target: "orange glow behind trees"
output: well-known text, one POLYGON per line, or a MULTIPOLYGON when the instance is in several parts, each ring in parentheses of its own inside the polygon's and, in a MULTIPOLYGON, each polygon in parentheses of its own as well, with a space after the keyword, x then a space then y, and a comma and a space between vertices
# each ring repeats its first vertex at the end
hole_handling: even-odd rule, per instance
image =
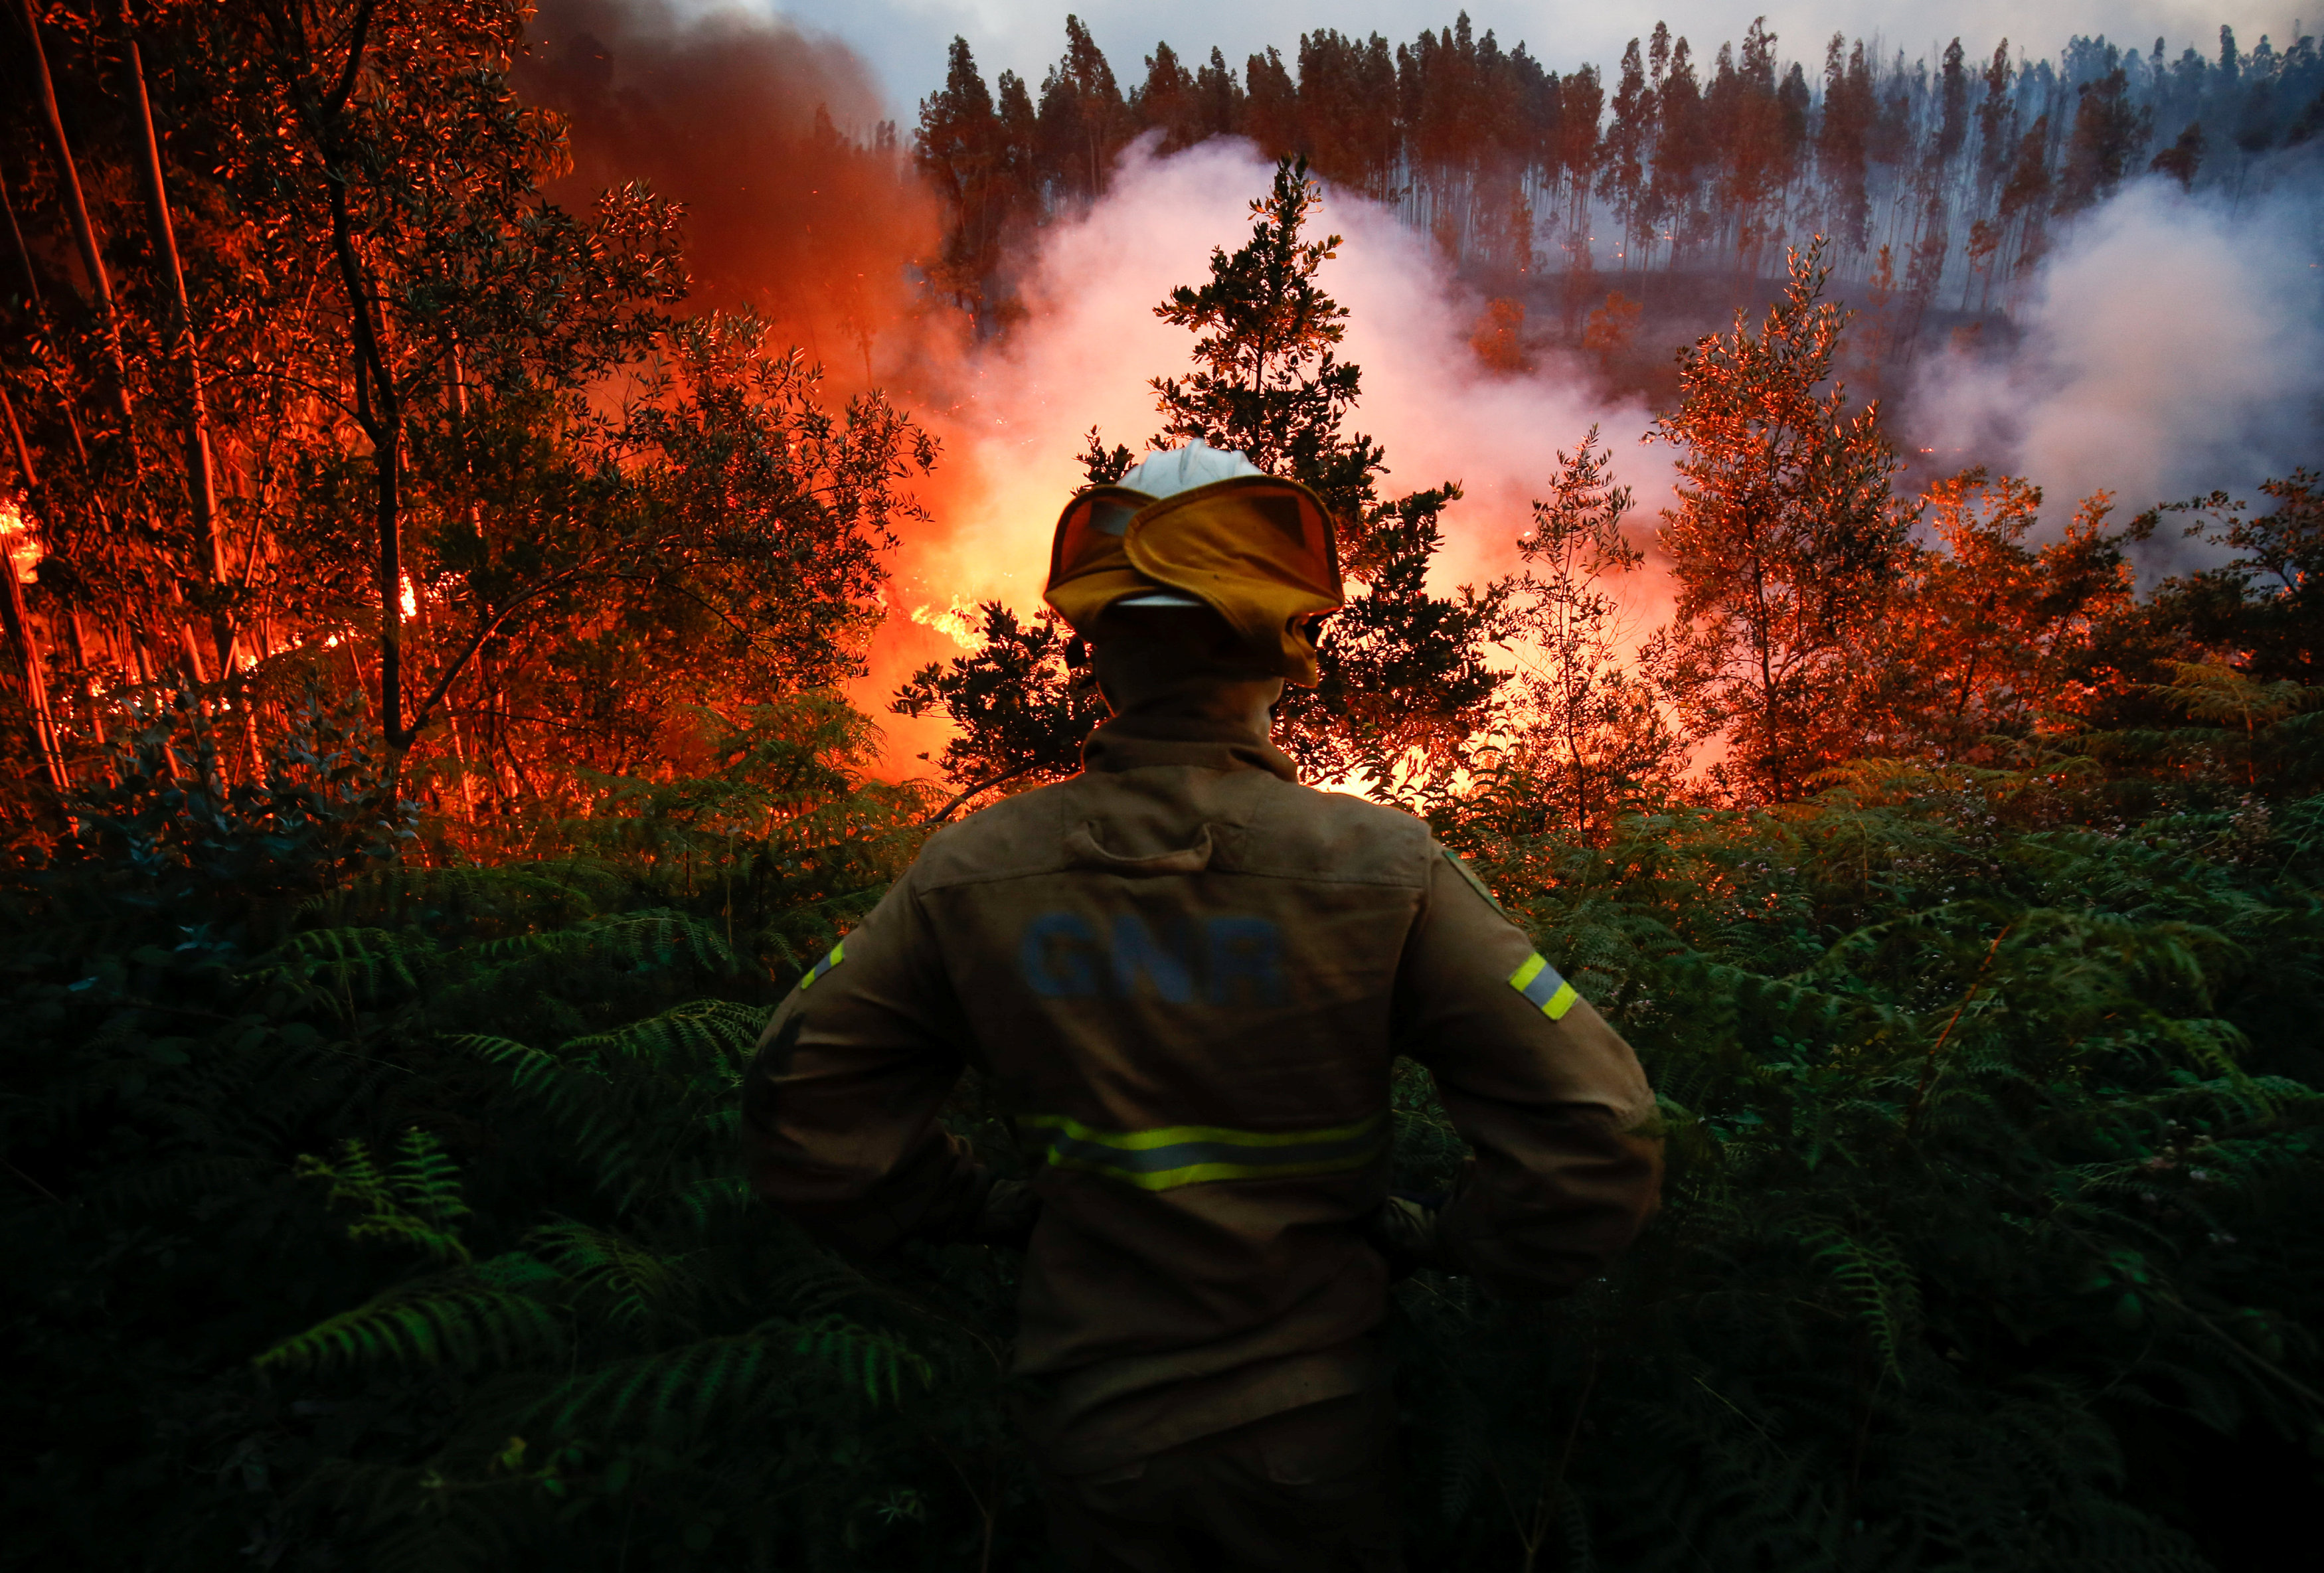
POLYGON ((1864 642, 1878 623, 1909 520, 1890 492, 1898 460, 1877 423, 1877 405, 1850 414, 1844 389, 1830 381, 1844 324, 1842 312, 1820 299, 1829 271, 1819 244, 1792 260, 1790 289, 1754 333, 1738 315, 1732 333, 1704 338, 1682 360, 1680 408, 1659 420, 1656 436, 1680 448, 1678 508, 1666 514, 1661 538, 1679 587, 1674 620, 1649 651, 1647 660, 1695 739, 1726 738, 1731 752, 1712 768, 1713 778, 1732 795, 1780 803, 1802 795, 1814 774, 1854 752, 1853 722, 1864 642))
MULTIPOLYGON (((757 708, 858 679, 881 618, 906 612, 1075 729, 1093 716, 1051 647, 931 584, 892 609, 886 593, 899 531, 943 532, 934 438, 868 383, 880 334, 927 345, 1008 328, 1007 271, 1035 226, 1103 188, 1108 151, 1157 115, 1181 143, 1240 128, 1304 142, 1351 185, 1376 190, 1401 145, 1418 157, 1428 220, 1457 252, 1498 255, 1512 200, 1577 225, 1613 147, 1644 249, 1757 256, 1787 200, 1786 158, 1845 188, 1904 146, 1873 66, 1838 50, 1810 126, 1763 31, 1706 75, 1665 29, 1625 75, 1612 142, 1582 146, 1565 113, 1598 115, 1595 73, 1552 78, 1463 25, 1399 53, 1323 32, 1240 87, 1218 60, 1191 72, 1162 54, 1126 93, 1084 29, 1038 98, 1012 77, 990 92, 963 47, 910 151, 867 115, 869 87, 844 55, 788 35, 652 33, 649 14, 586 0, 552 5, 535 56, 515 5, 234 3, 134 5, 125 26, 60 3, 17 7, 41 42, 37 92, 9 106, 0 389, 7 394, 11 819, 55 823, 57 793, 105 773, 108 742, 177 693, 197 694, 254 744, 220 768, 244 770, 309 685, 359 694, 404 786, 476 847, 605 801, 609 778, 684 774, 757 708), (649 164, 697 185, 718 172, 663 91, 694 73, 729 117, 770 116, 735 143, 784 173, 757 207, 724 194, 691 217, 629 176, 649 164), (1479 105, 1517 108, 1551 175, 1517 179, 1479 151, 1479 105), (1342 111, 1409 78, 1393 136, 1342 111), (1756 139, 1704 164, 1703 126, 1733 122, 1756 139), (811 96, 771 108, 760 69, 811 96), (713 260, 693 294, 685 245, 713 260)), ((1158 308, 1198 337, 1199 374, 1157 383, 1167 432, 1250 449, 1316 484, 1341 507, 1358 595, 1326 639, 1324 688, 1286 705, 1286 736, 1315 772, 1460 806, 1487 773, 1592 824, 1622 804, 1684 789, 1740 802, 1792 802, 1866 754, 1996 768, 2047 755, 2092 729, 2195 725, 2172 663, 2312 684, 2313 483, 2293 476, 2264 520, 2213 500, 2214 538, 2246 561, 2135 597, 2126 552, 2156 520, 2111 527, 2103 497, 2043 547, 2031 482, 1971 472, 1905 499, 1878 419, 1832 385, 1843 330, 1812 248, 1773 313, 1693 345, 1662 428, 1684 483, 1660 543, 1679 601, 1669 626, 1627 665, 1603 630, 1606 574, 1640 549, 1616 455, 1545 431, 1532 574, 1447 598, 1425 584, 1455 484, 1382 501, 1379 445, 1342 428, 1358 392, 1320 277, 1331 242, 1299 233, 1313 203, 1287 169, 1245 245, 1158 308), (1673 728, 1709 768, 1689 786, 1673 728)), ((2041 150, 2017 147, 2006 60, 1978 85, 1949 51, 1923 162, 1989 189, 2014 266, 2032 253, 2041 150)), ((1628 296, 1592 292, 1565 327, 1610 364, 1651 331, 1628 296)), ((1514 302, 1489 312, 1480 352, 1514 373, 1534 329, 1514 302)), ((2112 179, 2121 127, 2093 118, 2075 156, 2092 191, 2112 179)), ((1921 247, 1876 349, 1907 339, 1921 247)), ((1049 739, 1018 785, 1071 764, 1071 740, 1049 739)), ((1851 197, 1840 249, 1868 245, 1851 197)), ((955 786, 995 777, 969 750, 955 786)), ((915 714, 949 709, 923 685, 915 714)))
POLYGON ((615 186, 570 212, 540 194, 565 161, 563 124, 511 90, 522 14, 517 7, 369 0, 349 7, 165 6, 142 16, 141 55, 64 7, 34 8, 66 115, 7 169, 10 216, 25 242, 9 264, 8 417, 25 537, 11 556, 38 565, 11 640, 56 711, 54 779, 100 773, 106 736, 183 689, 272 734, 303 686, 358 687, 410 789, 475 822, 593 801, 588 772, 616 774, 699 752, 742 708, 844 680, 878 617, 890 527, 917 508, 902 483, 934 463, 930 440, 875 392, 834 409, 816 369, 743 317, 674 321, 665 309, 687 290, 674 212, 638 185, 615 186), (143 102, 111 96, 142 60, 164 174, 157 219, 143 102), (80 231, 68 175, 85 190, 96 276, 55 238, 80 231))

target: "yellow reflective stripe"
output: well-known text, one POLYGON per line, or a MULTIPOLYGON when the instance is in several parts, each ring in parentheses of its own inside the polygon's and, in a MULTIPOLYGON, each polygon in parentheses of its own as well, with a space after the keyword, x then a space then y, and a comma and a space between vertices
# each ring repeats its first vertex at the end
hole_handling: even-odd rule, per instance
POLYGON ((798 987, 802 990, 811 988, 815 982, 844 960, 844 941, 843 941, 816 964, 800 981, 798 987))
POLYGON ((1285 1178, 1351 1170, 1370 1161, 1370 1154, 1356 1163, 1336 1158, 1294 1164, 1250 1165, 1222 1163, 1197 1164, 1164 1171, 1133 1172, 1086 1159, 1051 1157, 1052 1167, 1097 1173, 1149 1191, 1162 1191, 1194 1183, 1247 1179, 1285 1178))
POLYGON ((1048 1133, 1044 1158, 1050 1166, 1102 1174, 1154 1191, 1214 1181, 1283 1178, 1359 1169, 1372 1161, 1385 1146, 1388 1118, 1383 1113, 1351 1124, 1288 1132, 1257 1132, 1227 1127, 1181 1126, 1131 1132, 1103 1131, 1066 1117, 1037 1115, 1018 1116, 1019 1127, 1048 1133))
POLYGON ((1552 968, 1539 953, 1532 953, 1508 979, 1508 984, 1553 1021, 1561 1020, 1579 997, 1574 989, 1552 968))
POLYGON ((1102 1131, 1065 1116, 1022 1115, 1016 1117, 1019 1124, 1064 1131, 1076 1141, 1100 1145, 1128 1151, 1139 1151, 1194 1142, 1216 1142, 1251 1146, 1280 1146, 1333 1143, 1350 1139, 1379 1127, 1384 1116, 1374 1116, 1348 1125, 1291 1132, 1255 1132, 1227 1127, 1183 1126, 1126 1133, 1102 1131))

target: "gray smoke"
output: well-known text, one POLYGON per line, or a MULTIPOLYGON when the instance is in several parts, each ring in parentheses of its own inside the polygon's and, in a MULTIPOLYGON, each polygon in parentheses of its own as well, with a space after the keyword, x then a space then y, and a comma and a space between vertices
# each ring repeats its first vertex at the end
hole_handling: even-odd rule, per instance
POLYGON ((2186 198, 2166 180, 2145 179, 2091 214, 2059 242, 2014 314, 2017 340, 2000 351, 1949 350, 1922 366, 1904 409, 1904 428, 1923 451, 1920 470, 1941 474, 1978 461, 2043 485, 2051 520, 2063 520, 2075 501, 2104 488, 2128 512, 2218 488, 2246 496, 2258 481, 2324 458, 2324 273, 2315 199, 2288 189, 2242 202, 2186 198))

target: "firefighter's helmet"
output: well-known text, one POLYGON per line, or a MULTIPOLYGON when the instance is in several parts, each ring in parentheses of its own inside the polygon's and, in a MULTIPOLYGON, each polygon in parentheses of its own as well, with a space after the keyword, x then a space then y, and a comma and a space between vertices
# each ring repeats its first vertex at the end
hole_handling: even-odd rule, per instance
POLYGON ((1314 493, 1298 483, 1264 475, 1240 454, 1213 449, 1197 438, 1184 447, 1152 455, 1112 484, 1088 488, 1068 503, 1057 522, 1045 598, 1083 637, 1102 639, 1108 615, 1119 609, 1159 606, 1208 607, 1225 621, 1259 668, 1304 686, 1316 684, 1315 622, 1344 602, 1331 517, 1314 493))

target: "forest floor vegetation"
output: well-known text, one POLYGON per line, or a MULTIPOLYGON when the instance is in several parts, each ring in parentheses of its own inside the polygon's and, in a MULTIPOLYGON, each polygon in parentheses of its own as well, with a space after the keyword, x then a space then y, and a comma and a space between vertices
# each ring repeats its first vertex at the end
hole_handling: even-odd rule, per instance
MULTIPOLYGON (((454 858, 379 785, 378 753, 346 718, 310 704, 256 787, 217 788, 216 736, 190 704, 123 744, 115 785, 76 804, 78 833, 9 882, 5 1085, 7 1425, 26 1456, 8 1485, 8 1566, 271 1567, 1041 1567, 1039 1513, 998 1401, 1013 1314, 1010 1260, 978 1246, 921 1250, 876 1273, 844 1265, 749 1202, 734 1152, 735 1083, 765 1010, 911 856, 929 804, 861 775, 862 734, 827 704, 758 716, 719 776, 632 789, 493 862, 454 858), (799 788, 748 832, 737 784, 782 778, 799 788)), ((1636 1044, 1660 1094, 1672 1160, 1665 1210, 1637 1249, 1572 1302, 1507 1306, 1427 1273, 1397 1291, 1408 1547, 1415 1568, 2233 1568, 2255 1534, 2248 1502, 2209 1497, 2205 1458, 2239 1456, 2297 1482, 2317 1440, 2324 995, 2324 796, 2182 801, 2108 823, 2093 775, 1863 766, 1805 801, 1758 812, 1635 804, 1596 839, 1560 832, 1514 772, 1443 823, 1547 954, 1636 1044)), ((1416 1066, 1397 1078, 1399 1180, 1440 1187, 1462 1151, 1416 1066)), ((1004 1173, 1020 1162, 973 1078, 947 1117, 1004 1173)))

